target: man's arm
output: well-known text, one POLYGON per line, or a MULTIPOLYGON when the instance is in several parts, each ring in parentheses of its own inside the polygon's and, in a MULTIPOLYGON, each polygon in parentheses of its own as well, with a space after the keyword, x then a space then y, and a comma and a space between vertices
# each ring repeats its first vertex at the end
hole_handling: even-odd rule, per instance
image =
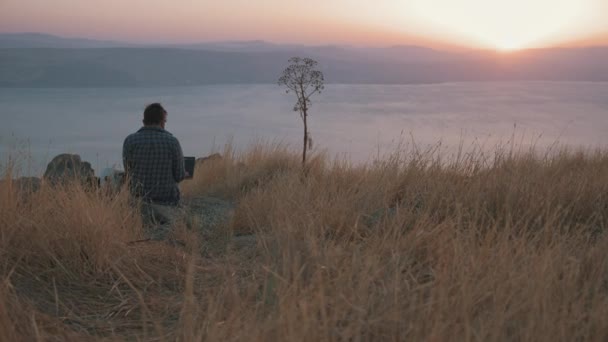
POLYGON ((179 141, 175 138, 175 149, 173 159, 173 174, 174 180, 178 183, 182 181, 185 177, 185 172, 184 159, 182 149, 179 141))
POLYGON ((129 148, 128 138, 126 138, 123 143, 122 156, 123 162, 123 166, 125 171, 125 175, 129 173, 131 167, 130 162, 131 158, 129 148))

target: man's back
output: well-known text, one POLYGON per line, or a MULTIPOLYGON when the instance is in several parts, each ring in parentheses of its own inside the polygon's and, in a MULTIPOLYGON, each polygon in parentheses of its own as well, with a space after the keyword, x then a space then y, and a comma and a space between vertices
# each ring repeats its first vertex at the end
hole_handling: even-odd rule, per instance
POLYGON ((170 133, 160 127, 148 127, 144 126, 139 131, 128 136, 125 140, 123 146, 123 161, 125 169, 130 180, 131 191, 137 196, 154 203, 174 205, 178 204, 180 197, 179 189, 177 183, 183 180, 185 175, 183 153, 178 140, 170 133))

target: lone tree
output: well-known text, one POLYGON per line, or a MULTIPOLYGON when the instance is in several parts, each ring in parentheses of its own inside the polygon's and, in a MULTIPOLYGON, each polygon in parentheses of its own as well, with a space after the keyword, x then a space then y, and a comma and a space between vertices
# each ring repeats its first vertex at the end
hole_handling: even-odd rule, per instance
POLYGON ((317 61, 309 58, 304 58, 294 57, 289 60, 290 65, 284 71, 278 81, 278 85, 283 85, 287 87, 286 93, 293 92, 297 97, 297 101, 293 109, 299 113, 304 125, 303 149, 302 164, 304 165, 306 161, 306 153, 311 144, 311 140, 309 137, 307 122, 308 112, 312 104, 310 100, 311 96, 317 93, 321 93, 324 88, 324 77, 322 72, 316 69, 317 61))

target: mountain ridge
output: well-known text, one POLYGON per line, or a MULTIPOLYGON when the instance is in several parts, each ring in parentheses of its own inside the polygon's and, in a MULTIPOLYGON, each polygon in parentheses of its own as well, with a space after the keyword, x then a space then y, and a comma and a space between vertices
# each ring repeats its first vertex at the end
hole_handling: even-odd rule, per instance
POLYGON ((177 44, 131 45, 120 42, 58 37, 44 34, 30 33, 26 34, 0 34, 0 87, 93 87, 116 86, 186 86, 211 84, 260 83, 274 83, 291 56, 307 56, 318 60, 328 83, 419 84, 449 82, 490 81, 608 81, 608 47, 530 49, 509 53, 484 50, 445 51, 414 45, 399 45, 383 48, 372 48, 331 45, 313 46, 271 43, 259 40, 234 42, 214 42, 189 45, 177 44))

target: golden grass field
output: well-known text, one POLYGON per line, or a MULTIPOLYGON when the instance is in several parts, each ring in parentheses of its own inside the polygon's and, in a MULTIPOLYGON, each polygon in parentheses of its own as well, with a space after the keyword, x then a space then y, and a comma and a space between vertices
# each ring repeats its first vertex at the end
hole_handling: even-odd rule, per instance
POLYGON ((182 183, 184 197, 209 196, 232 200, 237 205, 231 220, 217 230, 215 239, 206 239, 185 224, 175 226, 175 233, 187 246, 178 248, 163 242, 126 244, 143 237, 140 213, 131 207, 125 191, 115 194, 102 191, 88 192, 76 185, 55 189, 45 185, 36 193, 21 193, 7 180, 0 187, 0 341, 370 341, 608 341, 608 151, 549 150, 545 153, 521 152, 498 148, 491 153, 473 152, 442 160, 433 150, 397 152, 359 166, 318 154, 313 155, 303 173, 298 154, 283 146, 261 144, 239 154, 227 147, 223 160, 208 163, 198 169, 193 180, 182 183), (258 237, 255 247, 236 248, 229 236, 253 233, 258 237))

